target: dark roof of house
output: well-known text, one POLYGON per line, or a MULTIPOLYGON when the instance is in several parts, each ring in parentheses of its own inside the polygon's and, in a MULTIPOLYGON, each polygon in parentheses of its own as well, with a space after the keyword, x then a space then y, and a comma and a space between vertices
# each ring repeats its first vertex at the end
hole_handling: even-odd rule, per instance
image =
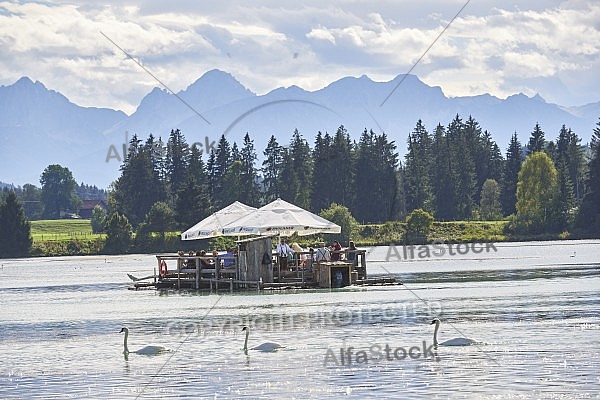
POLYGON ((100 205, 101 207, 106 208, 107 206, 106 202, 103 200, 83 200, 80 210, 83 209, 93 209, 96 205, 100 205))

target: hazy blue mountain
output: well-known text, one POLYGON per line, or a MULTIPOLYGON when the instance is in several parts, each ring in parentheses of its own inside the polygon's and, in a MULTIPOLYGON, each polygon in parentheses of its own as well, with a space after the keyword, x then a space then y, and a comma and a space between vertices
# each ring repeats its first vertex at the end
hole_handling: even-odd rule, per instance
POLYGON ((89 184, 100 183, 104 185, 110 180, 109 175, 114 171, 103 171, 98 164, 105 159, 107 142, 103 135, 103 131, 128 117, 124 112, 101 108, 81 107, 71 102, 63 95, 47 88, 40 82, 33 82, 24 76, 11 86, 0 86, 0 180, 20 186, 28 182, 40 187, 39 179, 44 169, 51 164, 58 163, 69 168, 78 182, 84 181, 89 184))
POLYGON ((292 132, 297 128, 312 146, 317 131, 334 133, 342 123, 356 141, 364 129, 372 129, 377 132, 385 131, 391 139, 397 142, 400 154, 404 154, 407 137, 420 118, 431 133, 439 122, 446 127, 458 113, 464 121, 471 114, 483 129, 490 132, 504 152, 512 134, 516 131, 524 145, 535 124, 539 122, 548 140, 554 140, 563 124, 573 129, 587 143, 600 115, 600 102, 577 107, 564 107, 546 102, 539 96, 529 97, 518 93, 503 100, 489 95, 448 98, 439 87, 430 87, 413 75, 400 75, 388 82, 375 82, 366 76, 342 78, 321 89, 310 92, 295 86, 279 88, 260 96, 251 92, 227 72, 211 70, 176 95, 156 87, 143 98, 135 112, 129 116, 117 110, 78 107, 60 94, 24 77, 12 85, 0 87, 0 181, 22 185, 27 182, 39 185, 39 175, 48 164, 57 163, 69 168, 78 182, 106 187, 119 176, 120 159, 123 143, 135 133, 144 141, 150 133, 166 141, 171 129, 180 128, 189 143, 199 143, 205 150, 224 133, 230 142, 242 143, 243 136, 249 132, 260 158, 270 136, 275 135, 282 146, 289 144, 292 132))
POLYGON ((143 98, 137 109, 130 117, 106 131, 104 135, 111 135, 116 133, 121 137, 126 130, 140 134, 145 138, 151 132, 157 137, 162 136, 165 140, 172 128, 179 128, 180 122, 196 116, 200 121, 199 128, 210 125, 204 118, 203 112, 216 107, 225 107, 229 104, 236 101, 256 97, 256 95, 244 87, 232 76, 228 73, 217 70, 210 70, 184 90, 178 92, 176 96, 163 89, 155 88, 143 98))

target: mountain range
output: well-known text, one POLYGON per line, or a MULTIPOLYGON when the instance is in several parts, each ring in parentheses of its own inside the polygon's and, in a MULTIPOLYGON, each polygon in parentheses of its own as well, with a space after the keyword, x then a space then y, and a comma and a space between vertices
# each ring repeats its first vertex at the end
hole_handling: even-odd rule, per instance
POLYGON ((174 94, 156 87, 144 97, 133 114, 106 108, 82 107, 71 102, 63 95, 25 76, 9 86, 0 86, 0 181, 17 185, 31 183, 38 186, 41 173, 49 164, 59 164, 70 169, 77 182, 105 188, 118 177, 123 145, 135 132, 144 142, 150 133, 166 142, 172 129, 180 129, 189 144, 196 143, 203 149, 211 148, 224 133, 229 142, 241 145, 243 137, 248 131, 260 159, 270 136, 274 135, 281 145, 287 145, 295 128, 312 144, 317 131, 334 133, 342 124, 356 141, 365 129, 386 133, 391 140, 395 140, 401 155, 405 152, 407 138, 420 118, 431 133, 439 122, 446 127, 457 114, 464 120, 471 115, 483 129, 489 131, 504 153, 512 134, 516 132, 524 146, 535 124, 539 123, 548 140, 555 140, 563 124, 572 129, 587 143, 600 116, 600 102, 574 107, 566 107, 547 102, 538 95, 531 97, 518 93, 503 100, 488 94, 462 97, 446 97, 440 87, 428 86, 413 75, 400 75, 388 82, 376 82, 367 77, 345 77, 315 91, 307 91, 295 86, 275 89, 263 95, 254 94, 227 72, 213 70, 207 72, 184 90, 174 94))

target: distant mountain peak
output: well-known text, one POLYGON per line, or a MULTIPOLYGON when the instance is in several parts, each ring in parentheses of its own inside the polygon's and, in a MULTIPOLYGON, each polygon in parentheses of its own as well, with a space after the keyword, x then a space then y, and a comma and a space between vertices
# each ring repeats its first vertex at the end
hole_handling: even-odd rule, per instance
POLYGON ((221 90, 236 91, 242 93, 246 92, 251 95, 255 95, 251 91, 243 86, 234 76, 227 72, 218 69, 214 69, 204 73, 203 75, 181 92, 192 95, 201 92, 216 90, 221 90))
MULTIPOLYGON (((23 76, 14 83, 15 86, 28 85, 32 85, 34 84, 32 80, 27 76, 23 76)), ((39 82, 38 80, 37 82, 39 82)))
POLYGON ((35 82, 27 76, 23 76, 17 80, 14 84, 7 86, 19 90, 23 88, 32 88, 40 92, 47 92, 57 94, 57 91, 47 89, 45 85, 41 82, 37 80, 35 82))
POLYGON ((90 182, 105 187, 118 176, 119 163, 116 159, 106 160, 110 144, 120 150, 125 132, 135 132, 143 141, 151 131, 157 137, 166 138, 172 129, 181 129, 189 143, 198 142, 207 145, 226 132, 230 142, 240 144, 244 134, 249 133, 259 154, 265 147, 269 136, 274 133, 280 143, 286 142, 296 128, 309 142, 316 132, 334 132, 342 124, 356 140, 365 129, 383 130, 396 142, 401 157, 406 138, 420 118, 430 131, 438 124, 446 125, 458 114, 464 121, 471 114, 484 130, 490 131, 500 147, 504 149, 515 131, 523 141, 538 120, 544 131, 557 133, 563 124, 573 129, 587 142, 600 114, 600 102, 576 108, 567 108, 548 103, 538 95, 531 98, 521 93, 502 99, 487 94, 463 97, 446 97, 439 86, 431 86, 412 74, 401 74, 388 81, 375 81, 366 75, 343 77, 318 90, 307 91, 295 85, 277 88, 263 95, 255 95, 229 73, 213 68, 176 95, 160 87, 153 88, 143 99, 135 112, 128 116, 119 111, 76 106, 59 92, 47 89, 42 83, 24 76, 12 85, 0 87, 0 180, 18 183, 36 182, 46 165, 57 163, 69 168, 78 181, 90 182))
POLYGON ((540 101, 546 103, 546 100, 538 93, 537 93, 530 99, 540 101))

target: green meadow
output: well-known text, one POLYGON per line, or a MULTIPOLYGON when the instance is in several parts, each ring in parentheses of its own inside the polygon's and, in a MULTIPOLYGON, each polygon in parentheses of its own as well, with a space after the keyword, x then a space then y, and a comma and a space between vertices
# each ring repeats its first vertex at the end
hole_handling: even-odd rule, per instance
POLYGON ((101 234, 93 234, 90 220, 80 219, 61 219, 59 220, 39 220, 31 221, 31 234, 34 242, 58 240, 87 239, 103 238, 105 236, 101 234))
MULTIPOLYGON (((52 256, 102 254, 105 238, 105 234, 93 234, 90 220, 76 219, 66 219, 62 220, 45 220, 31 221, 31 233, 33 240, 31 255, 36 256, 52 256)), ((454 221, 450 222, 434 222, 427 237, 427 242, 488 242, 567 239, 571 236, 567 233, 541 236, 516 237, 506 234, 507 221, 454 221)), ((395 221, 379 224, 359 225, 357 235, 353 238, 357 246, 368 246, 398 244, 403 244, 405 239, 406 226, 404 222, 395 221)), ((166 237, 166 244, 159 245, 160 240, 156 237, 157 241, 135 251, 145 252, 149 248, 157 248, 164 247, 159 251, 174 251, 188 248, 179 239, 179 232, 167 232, 166 237)), ((207 248, 226 248, 233 245, 233 237, 214 238, 207 248)), ((313 244, 306 242, 307 246, 313 244)))

